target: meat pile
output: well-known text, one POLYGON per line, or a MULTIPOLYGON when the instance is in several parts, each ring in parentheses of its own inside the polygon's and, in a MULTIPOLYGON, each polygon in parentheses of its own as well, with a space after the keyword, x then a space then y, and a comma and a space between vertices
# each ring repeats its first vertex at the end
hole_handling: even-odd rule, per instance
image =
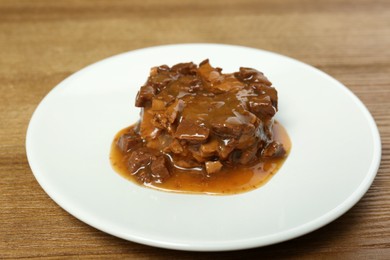
POLYGON ((241 67, 238 72, 227 74, 222 74, 222 69, 212 67, 207 59, 198 65, 191 62, 177 64, 171 67, 164 65, 152 68, 146 83, 141 87, 137 95, 135 105, 141 108, 141 119, 117 140, 117 144, 127 161, 128 170, 142 183, 161 183, 168 179, 176 171, 189 171, 210 176, 226 168, 251 166, 262 159, 278 158, 285 156, 285 150, 281 144, 273 140, 272 128, 273 124, 273 117, 277 111, 277 92, 268 79, 260 72, 254 69, 241 67))

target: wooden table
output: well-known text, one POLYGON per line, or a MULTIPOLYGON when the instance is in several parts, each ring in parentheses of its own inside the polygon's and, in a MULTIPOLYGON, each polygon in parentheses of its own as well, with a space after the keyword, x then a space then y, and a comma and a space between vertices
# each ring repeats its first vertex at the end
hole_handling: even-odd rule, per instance
POLYGON ((137 1, 27 1, 0 0, 0 258, 46 257, 133 258, 187 259, 220 257, 231 258, 267 257, 308 259, 315 258, 344 258, 390 259, 390 43, 390 2, 365 0, 349 1, 311 1, 307 0, 287 1, 257 1, 253 0, 235 1, 216 0, 212 1, 147 0, 137 1), (36 181, 27 162, 25 148, 25 135, 30 117, 41 100, 52 88, 66 77, 87 65, 112 55, 148 46, 191 42, 210 42, 243 45, 273 51, 301 60, 330 74, 342 82, 358 96, 368 108, 375 119, 380 131, 383 149, 381 166, 372 187, 359 203, 344 215, 332 223, 312 233, 290 241, 266 247, 240 251, 212 253, 197 253, 160 249, 129 242, 101 232, 85 224, 67 213, 50 199, 36 181))

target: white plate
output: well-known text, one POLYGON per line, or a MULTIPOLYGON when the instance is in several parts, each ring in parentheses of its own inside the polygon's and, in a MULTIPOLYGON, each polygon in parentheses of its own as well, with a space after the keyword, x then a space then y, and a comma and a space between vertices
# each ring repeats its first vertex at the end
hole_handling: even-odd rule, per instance
POLYGON ((149 245, 166 248, 201 251, 244 249, 272 244, 294 238, 319 228, 332 221, 347 211, 361 198, 371 185, 380 163, 381 149, 380 139, 375 122, 363 104, 345 86, 319 70, 298 61, 273 53, 245 47, 211 44, 184 44, 148 48, 117 55, 89 66, 69 77, 53 89, 43 100, 34 113, 28 128, 26 146, 29 163, 37 180, 50 197, 68 212, 91 226, 118 237, 149 245), (226 196, 196 195, 167 193, 137 186, 114 172, 109 161, 110 145, 115 134, 121 129, 135 122, 139 117, 139 110, 134 107, 135 96, 139 87, 144 83, 152 66, 190 61, 198 63, 208 57, 212 65, 222 67, 226 73, 238 70, 239 66, 252 67, 264 72, 278 90, 280 107, 277 118, 286 128, 292 140, 292 151, 282 168, 264 187, 242 194, 226 196))

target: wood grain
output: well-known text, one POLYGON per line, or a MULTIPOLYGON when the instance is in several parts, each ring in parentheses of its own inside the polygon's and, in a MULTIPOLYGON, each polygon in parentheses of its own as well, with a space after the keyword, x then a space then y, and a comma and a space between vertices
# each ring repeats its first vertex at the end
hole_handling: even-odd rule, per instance
POLYGON ((371 259, 385 259, 390 257, 390 36, 390 2, 362 0, 352 1, 311 1, 307 0, 287 1, 251 1, 181 1, 177 0, 109 1, 26 1, 0 0, 0 221, 0 258, 85 258, 190 259, 223 257, 229 259, 266 257, 310 259, 314 258, 371 259), (330 74, 342 82, 358 96, 370 110, 378 125, 382 140, 382 160, 378 174, 372 186, 360 202, 336 221, 312 233, 290 241, 266 247, 240 251, 212 253, 195 253, 160 249, 129 242, 103 233, 81 222, 64 211, 46 195, 34 178, 27 162, 25 150, 25 135, 30 117, 42 98, 57 84, 66 77, 85 66, 109 56, 134 49, 157 45, 186 42, 211 42, 243 45, 277 52, 306 62, 330 74))

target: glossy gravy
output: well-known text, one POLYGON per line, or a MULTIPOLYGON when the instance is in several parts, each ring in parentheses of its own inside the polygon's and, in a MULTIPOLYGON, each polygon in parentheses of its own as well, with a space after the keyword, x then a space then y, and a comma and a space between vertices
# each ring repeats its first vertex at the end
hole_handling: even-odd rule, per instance
POLYGON ((275 121, 273 128, 274 140, 282 144, 286 151, 286 156, 282 158, 262 159, 256 164, 249 166, 240 165, 233 168, 223 169, 219 172, 209 176, 207 176, 195 170, 185 170, 177 168, 171 168, 170 171, 172 175, 169 179, 162 183, 140 183, 135 176, 127 169, 128 155, 123 154, 116 145, 119 137, 130 130, 133 126, 124 129, 117 133, 111 146, 110 159, 113 168, 122 176, 138 185, 171 192, 185 193, 210 194, 220 195, 235 194, 249 191, 258 188, 264 184, 281 168, 291 149, 291 142, 285 128, 279 123, 275 121))

